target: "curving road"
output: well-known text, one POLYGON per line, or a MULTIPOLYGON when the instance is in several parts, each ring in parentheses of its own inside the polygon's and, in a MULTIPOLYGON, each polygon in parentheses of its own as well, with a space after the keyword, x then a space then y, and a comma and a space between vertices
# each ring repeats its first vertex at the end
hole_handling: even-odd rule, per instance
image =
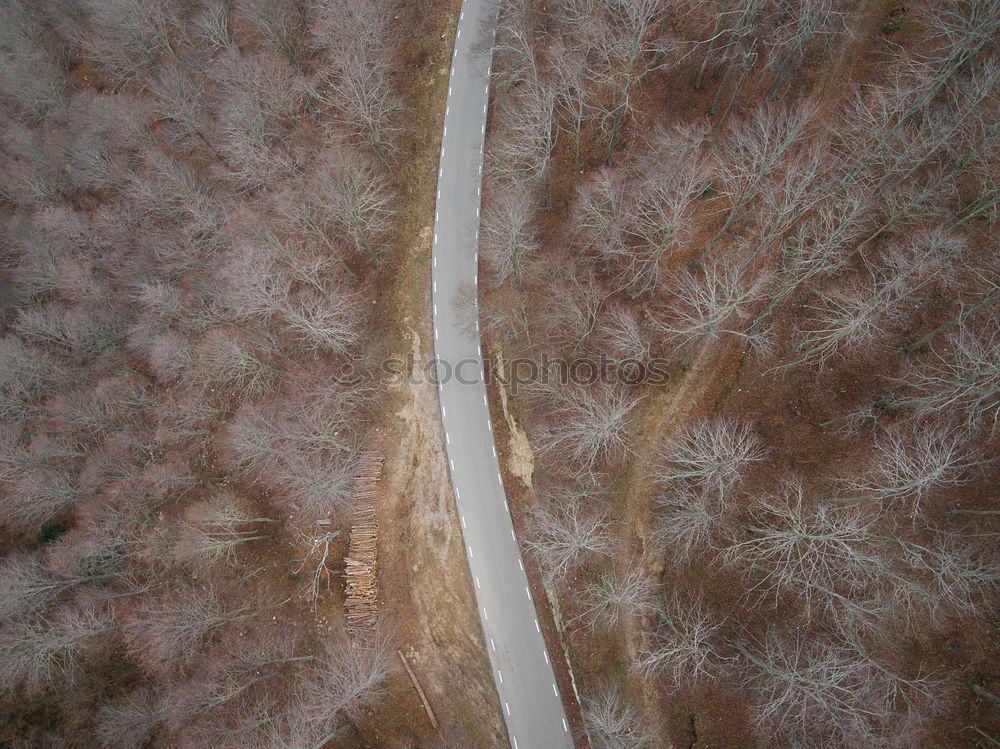
POLYGON ((555 749, 574 746, 537 617, 508 508, 493 439, 483 371, 477 315, 467 300, 478 281, 478 235, 482 164, 495 10, 490 0, 463 0, 453 57, 441 147, 432 259, 434 339, 440 374, 439 396, 452 482, 487 648, 511 744, 516 749, 555 749))

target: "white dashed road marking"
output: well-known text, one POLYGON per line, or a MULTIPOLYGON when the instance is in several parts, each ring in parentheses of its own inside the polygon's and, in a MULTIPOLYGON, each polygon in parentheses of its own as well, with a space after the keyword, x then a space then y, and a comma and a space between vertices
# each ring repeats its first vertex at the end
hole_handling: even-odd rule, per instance
MULTIPOLYGON (((433 234, 433 248, 432 267, 436 269, 438 265, 438 250, 441 246, 439 233, 440 213, 443 197, 443 167, 450 116, 450 100, 454 95, 453 82, 456 78, 461 35, 463 30, 460 26, 455 32, 451 70, 451 78, 449 82, 445 113, 446 120, 442 127, 442 139, 440 145, 439 183, 436 192, 438 206, 435 206, 435 230, 433 234)), ((481 134, 485 140, 486 120, 489 114, 489 77, 492 73, 492 59, 487 68, 487 79, 484 85, 483 114, 481 125, 481 134)), ((476 204, 475 241, 473 245, 475 268, 473 275, 474 285, 478 285, 478 241, 480 233, 481 206, 476 204)), ((432 278, 434 326, 434 341, 440 341, 440 332, 437 324, 438 308, 437 301, 438 287, 437 278, 432 278)), ((477 185, 477 195, 482 198, 481 176, 484 172, 484 162, 485 142, 480 141, 480 159, 477 165, 480 178, 477 185)), ((487 411, 486 416, 488 430, 492 435, 493 431, 489 410, 490 406, 487 394, 483 394, 483 401, 487 411)), ((501 668, 496 668, 496 680, 499 686, 505 684, 501 668)), ((483 590, 480 575, 473 575, 477 592, 483 590)), ((512 710, 508 701, 504 700, 503 705, 507 717, 512 719, 512 710)), ((455 459, 449 456, 449 464, 453 480, 456 470, 455 459)), ((529 603, 534 603, 529 585, 524 585, 525 594, 529 603)), ((494 637, 489 637, 489 645, 492 653, 498 653, 494 637)), ((544 642, 542 645, 542 652, 546 665, 551 663, 544 642)), ((457 98, 458 106, 455 116, 461 120, 462 106, 466 106, 466 102, 458 102, 457 98)), ((491 439, 491 451, 495 460, 500 459, 497 448, 491 439)), ((468 530, 467 517, 463 514, 459 514, 463 530, 468 530)), ((500 489, 504 490, 504 478, 498 470, 496 474, 500 489)), ((468 556, 470 566, 474 557, 473 547, 467 543, 468 556)), ((512 540, 517 548, 519 544, 515 530, 509 526, 512 540)), ((524 573, 525 567, 519 553, 515 553, 520 570, 524 573)), ((518 738, 510 733, 510 739, 514 749, 518 749, 518 738)), ((447 418, 447 411, 445 406, 441 403, 441 417, 444 422, 447 418)), ((481 346, 477 340, 477 354, 481 364, 483 356, 481 346)), ((489 621, 487 608, 482 606, 482 617, 484 621, 489 621)), ((456 500, 461 501, 460 489, 453 484, 456 500)), ((536 614, 534 621, 536 632, 541 633, 540 624, 536 614)), ((566 717, 561 718, 564 731, 568 733, 569 729, 566 717)), ((557 684, 553 682, 552 687, 554 695, 558 698, 559 694, 557 684)), ((510 510, 505 492, 503 496, 504 508, 510 510)), ((450 433, 445 429, 446 444, 450 445, 450 433)), ((444 392, 444 382, 438 381, 439 392, 444 392)), ((461 46, 463 53, 463 64, 467 50, 467 46, 461 46)), ((481 475, 474 474, 472 480, 481 480, 481 475)), ((479 320, 475 319, 476 331, 480 330, 479 320)), ((459 16, 460 23, 464 20, 464 9, 459 16)), ((487 590, 492 579, 487 576, 487 590)), ((494 41, 496 34, 495 25, 492 30, 494 41)), ((460 128, 465 127, 465 123, 459 122, 460 128)), ((472 44, 478 43, 478 38, 472 40, 472 44)), ((464 173, 462 178, 467 180, 468 174, 464 173)), ((499 632, 500 638, 503 642, 503 632, 499 632)), ((447 284, 443 289, 447 294, 447 284)), ((483 625, 492 629, 493 625, 483 625)), ((499 692, 509 691, 501 688, 499 692)))

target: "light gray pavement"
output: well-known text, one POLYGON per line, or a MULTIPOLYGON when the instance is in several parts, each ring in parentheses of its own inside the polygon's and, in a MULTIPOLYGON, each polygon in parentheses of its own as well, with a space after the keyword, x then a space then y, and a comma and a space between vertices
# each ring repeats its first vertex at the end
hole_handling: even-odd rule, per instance
POLYGON ((434 338, 437 358, 453 373, 438 388, 453 486, 487 650, 512 746, 516 749, 556 749, 574 745, 539 623, 509 512, 493 437, 484 379, 477 312, 471 308, 478 279, 478 235, 482 164, 495 10, 490 0, 464 0, 456 38, 442 139, 434 231, 432 287, 434 338))

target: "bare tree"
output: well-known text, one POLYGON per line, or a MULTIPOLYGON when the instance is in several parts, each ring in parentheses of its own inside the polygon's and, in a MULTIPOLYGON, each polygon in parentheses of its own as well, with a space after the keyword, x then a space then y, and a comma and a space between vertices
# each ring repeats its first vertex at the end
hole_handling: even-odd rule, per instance
POLYGON ((849 491, 859 495, 850 497, 847 501, 872 500, 889 503, 900 502, 907 504, 912 519, 920 515, 922 502, 929 493, 937 489, 959 485, 968 479, 962 475, 965 469, 978 464, 972 458, 968 435, 939 426, 928 428, 915 428, 887 431, 876 441, 871 465, 867 472, 846 482, 849 491))
POLYGON ((233 495, 226 493, 220 496, 192 507, 187 513, 178 548, 180 558, 211 565, 222 563, 232 566, 238 565, 238 552, 245 544, 272 538, 274 534, 273 524, 278 521, 265 517, 254 517, 243 510, 237 503, 233 495))
POLYGON ((556 269, 549 283, 546 304, 538 313, 539 325, 552 339, 580 351, 600 320, 600 314, 605 303, 613 293, 606 290, 592 268, 583 264, 567 264, 556 269))
POLYGON ((221 89, 221 100, 218 106, 220 145, 226 172, 243 190, 254 190, 273 183, 291 172, 293 167, 288 140, 303 102, 298 76, 279 60, 263 56, 249 57, 231 55, 220 58, 217 73, 221 89))
POLYGON ((360 415, 354 410, 364 403, 365 394, 348 391, 323 393, 304 389, 298 400, 280 409, 267 406, 246 407, 237 418, 233 442, 233 452, 238 462, 254 471, 269 472, 284 458, 294 453, 310 456, 330 457, 354 454, 356 450, 355 419, 360 415))
POLYGON ((901 614, 907 627, 924 632, 929 622, 931 626, 947 627, 950 620, 957 616, 973 619, 982 618, 986 613, 983 606, 1000 576, 1000 567, 994 550, 974 546, 964 539, 946 537, 926 545, 898 539, 893 543, 899 550, 902 560, 908 568, 909 585, 899 585, 894 592, 892 611, 898 618, 901 614))
POLYGON ((652 538, 657 545, 678 560, 688 560, 715 545, 716 534, 723 526, 724 519, 725 497, 712 490, 692 487, 682 484, 668 489, 654 498, 658 511, 652 526, 652 538))
POLYGON ((309 456, 295 455, 285 461, 273 476, 274 488, 285 492, 290 503, 306 518, 317 520, 333 517, 340 522, 347 522, 353 510, 354 491, 358 481, 358 469, 361 464, 361 451, 359 446, 353 445, 351 450, 335 460, 309 456))
POLYGON ((658 450, 657 461, 652 470, 653 478, 664 483, 689 482, 703 489, 709 489, 722 498, 740 478, 742 473, 754 463, 764 460, 767 454, 766 448, 747 425, 728 418, 720 418, 712 421, 705 421, 680 430, 665 439, 658 450))
POLYGON ((581 705, 584 721, 591 744, 596 749, 646 749, 653 745, 653 736, 647 731, 639 711, 629 703, 621 688, 612 682, 607 682, 598 688, 593 696, 582 700, 581 705))
POLYGON ((599 464, 628 451, 629 416, 641 398, 617 385, 603 384, 591 387, 572 385, 560 387, 551 406, 551 427, 536 438, 539 450, 566 461, 570 468, 582 476, 592 476, 599 464))
POLYGON ((537 32, 534 25, 539 15, 532 0, 502 0, 498 3, 496 33, 493 43, 493 53, 497 61, 497 74, 506 84, 508 90, 523 84, 537 85, 541 79, 537 58, 538 54, 537 32))
POLYGON ((813 107, 803 105, 794 110, 783 106, 765 105, 760 108, 752 118, 732 126, 722 148, 719 165, 720 179, 719 192, 728 199, 729 207, 723 224, 708 244, 709 249, 727 233, 749 204, 759 195, 766 184, 782 166, 792 150, 803 137, 813 114, 813 107))
POLYGON ((596 554, 605 555, 610 552, 609 527, 602 514, 586 507, 578 497, 562 496, 552 501, 549 506, 540 508, 533 516, 527 545, 539 554, 542 570, 550 581, 561 581, 572 569, 583 562, 586 556, 596 554))
POLYGON ((892 410, 912 408, 918 415, 957 411, 974 424, 985 420, 995 428, 1000 418, 1000 346, 997 335, 991 332, 981 333, 973 330, 970 326, 962 325, 941 344, 932 349, 931 360, 913 368, 904 377, 893 380, 907 390, 889 399, 888 407, 892 410))
MULTIPOLYGON (((207 387, 222 386, 249 398, 257 397, 267 392, 286 376, 278 355, 278 340, 267 328, 254 332, 238 331, 221 325, 209 331, 197 346, 192 375, 195 382, 207 387)), ((183 356, 180 363, 183 367, 192 362, 189 356, 183 356)))
POLYGON ((939 231, 932 231, 886 249, 882 262, 870 263, 866 277, 844 290, 839 289, 821 292, 819 301, 813 305, 819 324, 806 332, 800 345, 801 352, 795 362, 810 361, 824 362, 842 350, 855 351, 868 347, 883 329, 887 321, 899 316, 898 305, 932 283, 940 281, 960 261, 966 245, 962 238, 939 231))
POLYGON ((47 153, 41 138, 37 132, 26 127, 11 123, 1 132, 4 157, 1 162, 5 183, 0 190, 4 197, 26 207, 41 207, 51 205, 61 198, 62 191, 69 188, 67 176, 57 166, 47 153))
POLYGON ((583 129, 594 113, 595 115, 593 96, 589 86, 589 67, 585 49, 557 38, 551 44, 547 54, 553 77, 554 97, 565 128, 573 136, 574 150, 574 185, 576 185, 580 171, 580 154, 583 129))
POLYGON ((398 114, 403 108, 393 85, 395 67, 393 38, 385 9, 378 4, 364 3, 342 3, 323 0, 316 10, 317 20, 313 27, 313 45, 325 52, 329 63, 329 78, 320 86, 312 87, 309 92, 334 111, 337 119, 360 134, 363 141, 388 166, 394 154, 398 114))
POLYGON ((6 622, 32 614, 44 608, 58 595, 72 586, 72 583, 56 579, 51 576, 37 557, 26 552, 8 555, 0 566, 0 614, 6 622))
POLYGON ((350 640, 342 636, 333 642, 304 668, 297 690, 299 698, 295 709, 306 723, 319 731, 321 737, 313 746, 319 747, 326 743, 346 717, 352 715, 364 704, 376 699, 383 691, 385 681, 396 669, 391 635, 384 629, 380 628, 366 637, 350 640))
POLYGON ((768 100, 772 99, 784 85, 790 72, 800 65, 804 57, 817 38, 828 46, 835 35, 845 27, 844 19, 846 14, 836 8, 835 0, 806 0, 797 4, 799 6, 773 34, 769 34, 765 43, 771 50, 768 62, 775 72, 768 92, 768 100))
POLYGON ((629 375, 627 367, 647 364, 651 358, 650 337, 640 324, 633 312, 629 308, 620 307, 612 310, 603 318, 596 331, 596 337, 600 342, 602 353, 606 353, 612 362, 620 367, 623 376, 629 375))
POLYGON ((610 161, 616 147, 621 126, 632 113, 634 88, 649 74, 670 65, 669 55, 674 49, 674 41, 662 37, 663 22, 669 5, 663 0, 596 0, 594 4, 599 15, 590 26, 589 43, 598 62, 591 75, 597 85, 611 91, 610 99, 602 108, 602 127, 608 138, 608 156, 610 161))
POLYGON ((520 287, 524 263, 539 251, 539 243, 533 227, 534 209, 530 196, 521 190, 508 189, 491 196, 482 219, 480 244, 482 253, 489 263, 494 276, 494 283, 498 286, 509 279, 516 289, 520 287))
POLYGON ((196 138, 218 158, 222 156, 216 149, 209 137, 210 114, 201 88, 180 63, 167 66, 161 66, 150 84, 150 90, 154 98, 155 113, 171 127, 174 142, 193 148, 196 138))
POLYGON ((149 687, 138 687, 125 695, 107 702, 98 710, 96 732, 98 742, 102 749, 142 749, 147 743, 151 732, 159 721, 157 699, 154 690, 149 687))
POLYGON ((39 618, 21 620, 8 627, 0 641, 0 682, 4 685, 3 690, 10 695, 22 684, 33 693, 47 686, 59 683, 64 687, 74 681, 79 661, 90 641, 116 629, 117 625, 106 608, 75 607, 61 610, 50 620, 39 618))
POLYGON ((246 321, 266 319, 273 315, 282 303, 286 303, 291 284, 287 269, 281 266, 276 246, 259 238, 252 238, 239 243, 224 261, 219 273, 222 288, 225 293, 225 308, 231 319, 242 322, 246 321))
POLYGON ((551 204, 551 161, 558 132, 555 120, 556 90, 549 82, 540 82, 506 97, 502 101, 498 118, 502 128, 491 140, 491 145, 487 155, 487 167, 490 174, 509 184, 512 190, 523 191, 533 184, 538 184, 543 193, 546 207, 551 204))
POLYGON ((210 589, 199 590, 186 584, 181 584, 166 592, 147 596, 141 602, 133 617, 123 623, 123 635, 127 649, 149 674, 170 673, 191 661, 204 637, 230 623, 249 620, 274 607, 255 608, 248 606, 232 609, 226 608, 210 589))
POLYGON ((315 351, 325 351, 340 354, 349 354, 360 335, 358 321, 361 316, 356 297, 343 290, 328 289, 324 292, 309 290, 301 292, 288 305, 281 308, 281 312, 290 329, 302 343, 302 347, 315 351))
MULTIPOLYGON (((169 729, 176 732, 197 723, 202 726, 208 723, 227 719, 218 713, 224 706, 227 713, 236 713, 239 718, 252 718, 240 709, 256 704, 272 714, 282 707, 276 695, 267 693, 267 684, 270 680, 294 673, 291 665, 315 660, 313 655, 294 656, 292 648, 295 643, 290 639, 276 639, 265 642, 247 642, 233 638, 223 640, 212 647, 210 656, 202 662, 193 677, 179 689, 173 690, 164 697, 159 712, 169 729)), ((255 722, 241 723, 237 719, 235 726, 240 734, 253 729, 255 722)))
MULTIPOLYGON (((992 0, 974 0, 965 3, 949 0, 946 3, 921 6, 921 16, 929 26, 933 37, 939 46, 932 64, 941 87, 985 49, 995 45, 1000 31, 1000 10, 992 0)), ((928 101, 936 91, 932 89, 927 92, 928 101)))
POLYGON ((692 209, 695 201, 704 189, 706 172, 700 150, 705 137, 704 129, 696 127, 677 127, 670 129, 660 128, 651 139, 649 146, 651 152, 659 156, 654 162, 639 158, 634 177, 634 206, 630 211, 629 233, 639 242, 630 270, 632 293, 633 298, 654 288, 659 284, 661 261, 683 245, 689 238, 689 229, 693 221, 692 209))
POLYGON ((629 222, 634 206, 629 188, 628 174, 623 170, 606 167, 599 169, 589 182, 580 187, 574 210, 573 222, 575 239, 583 249, 606 261, 612 261, 620 257, 628 257, 631 253, 629 222))
POLYGON ((12 328, 23 338, 38 345, 55 347, 64 353, 79 359, 92 359, 120 342, 121 330, 113 318, 94 309, 53 303, 21 309, 12 328))
POLYGON ((118 431, 131 425, 138 414, 153 404, 147 381, 132 371, 102 381, 99 388, 75 390, 61 394, 47 405, 47 414, 60 428, 85 440, 94 441, 112 431, 118 431))
POLYGON ((393 192, 385 175, 367 158, 346 148, 338 148, 326 152, 305 185, 305 203, 309 208, 308 218, 323 233, 338 239, 376 264, 389 247, 389 241, 395 226, 395 209, 393 203, 393 192))
POLYGON ((662 259, 681 247, 693 219, 690 208, 704 187, 705 172, 699 150, 705 134, 698 128, 679 128, 660 129, 650 141, 648 151, 620 170, 603 169, 581 191, 575 210, 574 220, 576 239, 582 246, 605 262, 621 267, 621 283, 635 297, 655 288, 660 280, 662 259))
POLYGON ((146 156, 147 174, 154 184, 144 189, 137 184, 139 178, 133 179, 133 194, 146 209, 149 215, 156 215, 177 225, 189 251, 207 256, 214 254, 221 246, 218 236, 218 227, 223 221, 223 213, 218 201, 211 193, 210 185, 186 165, 160 152, 152 152, 146 156))
POLYGON ((26 417, 36 409, 38 399, 51 388, 66 380, 67 374, 60 364, 38 347, 29 345, 13 334, 9 334, 0 339, 0 419, 17 419, 26 417))
POLYGON ((342 517, 350 514, 352 494, 363 451, 357 426, 362 414, 355 409, 363 402, 364 394, 347 392, 339 399, 313 394, 314 402, 299 403, 283 412, 265 408, 247 408, 238 416, 233 430, 232 449, 236 464, 242 472, 275 491, 281 492, 296 508, 313 520, 328 518, 332 513, 342 517))
POLYGON ((0 59, 0 85, 7 111, 23 123, 30 126, 38 125, 52 113, 62 101, 63 92, 69 83, 56 52, 47 41, 47 35, 36 14, 14 4, 9 4, 3 9, 0 23, 5 30, 0 37, 0 48, 4 53, 0 59))
POLYGON ((4 523, 10 527, 31 530, 36 529, 49 520, 72 507, 81 496, 81 491, 75 473, 64 468, 42 467, 25 473, 11 487, 5 510, 4 523))
POLYGON ((822 504, 812 508, 800 483, 790 482, 785 485, 781 496, 764 499, 754 507, 751 525, 746 526, 752 537, 731 544, 723 552, 723 559, 751 569, 763 577, 747 594, 757 591, 774 595, 796 591, 807 610, 822 609, 834 603, 850 604, 849 598, 854 595, 862 596, 877 588, 886 575, 887 567, 874 526, 877 516, 863 507, 822 504))
POLYGON ((764 296, 770 277, 766 275, 753 279, 748 271, 733 267, 731 263, 711 260, 696 271, 685 269, 675 279, 676 296, 664 312, 653 318, 654 325, 662 332, 672 337, 678 347, 689 347, 682 363, 687 364, 698 345, 705 339, 715 339, 728 334, 754 341, 761 333, 747 326, 751 306, 764 296))
MULTIPOLYGON (((807 215, 782 248, 782 288, 772 305, 785 298, 797 288, 804 288, 812 280, 817 277, 830 275, 845 263, 856 243, 868 226, 873 208, 871 197, 859 188, 846 188, 838 191, 836 200, 823 200, 807 215)), ((835 190, 835 186, 821 186, 816 189, 835 190)))
POLYGON ((802 147, 796 158, 791 160, 776 178, 767 182, 762 188, 760 198, 751 207, 759 243, 745 259, 743 263, 751 263, 762 253, 785 241, 793 232, 795 228, 809 222, 813 215, 829 207, 825 200, 827 173, 830 168, 828 143, 820 141, 802 147))
POLYGON ((601 576, 598 582, 587 585, 581 592, 580 598, 582 610, 579 616, 589 622, 591 626, 599 622, 611 630, 623 624, 629 617, 648 617, 655 613, 657 609, 653 584, 643 570, 633 570, 625 573, 606 573, 601 576))
POLYGON ((243 0, 236 9, 239 18, 248 25, 259 42, 284 56, 291 65, 301 72, 305 61, 306 47, 306 29, 309 24, 309 4, 300 0, 289 2, 277 2, 273 0, 243 0))
MULTIPOLYGON (((29 619, 47 609, 64 594, 86 584, 98 583, 120 577, 120 570, 102 569, 96 564, 62 573, 49 569, 37 556, 23 552, 10 554, 0 565, 0 615, 8 622, 29 619)), ((85 557, 78 548, 73 552, 85 557)))
POLYGON ((718 653, 714 642, 724 622, 706 611, 700 599, 691 602, 683 601, 675 594, 661 607, 656 628, 649 642, 649 648, 638 653, 634 668, 647 675, 665 678, 668 685, 675 689, 693 685, 716 676, 715 671, 726 659, 718 653))
POLYGON ((934 680, 903 678, 852 645, 819 641, 799 634, 791 636, 773 630, 763 641, 752 644, 737 640, 732 642, 733 648, 752 666, 745 678, 747 685, 758 693, 760 706, 755 720, 759 729, 770 734, 777 731, 789 740, 808 743, 820 740, 824 745, 837 747, 880 746, 909 719, 909 712, 923 708, 934 695, 934 680))
POLYGON ((195 38, 211 51, 224 50, 231 48, 235 42, 229 19, 229 12, 228 3, 223 0, 210 0, 204 6, 203 10, 192 18, 193 27, 191 32, 195 38))
POLYGON ((148 3, 135 0, 114 0, 110 2, 86 0, 83 4, 88 16, 87 23, 74 31, 74 40, 98 66, 125 86, 137 86, 160 57, 168 54, 177 55, 170 35, 170 28, 177 25, 178 19, 172 6, 159 0, 148 3))

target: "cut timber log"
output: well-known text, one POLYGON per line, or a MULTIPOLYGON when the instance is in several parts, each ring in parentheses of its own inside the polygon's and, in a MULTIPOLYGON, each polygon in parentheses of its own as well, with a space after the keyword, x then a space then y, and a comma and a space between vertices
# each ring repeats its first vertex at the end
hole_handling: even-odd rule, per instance
POLYGON ((378 614, 377 557, 378 514, 377 509, 378 498, 377 484, 381 474, 383 459, 380 455, 369 456, 361 471, 355 489, 348 555, 345 559, 345 600, 347 630, 358 633, 369 631, 377 624, 378 614))

